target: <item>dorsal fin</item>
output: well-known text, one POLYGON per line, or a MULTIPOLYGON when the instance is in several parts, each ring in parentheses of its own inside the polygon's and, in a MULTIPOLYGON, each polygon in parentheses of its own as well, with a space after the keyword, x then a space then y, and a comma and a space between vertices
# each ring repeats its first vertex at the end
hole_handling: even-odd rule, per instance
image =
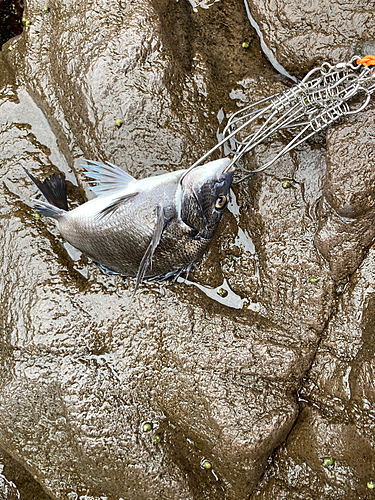
POLYGON ((86 170, 85 175, 93 180, 92 182, 97 182, 98 184, 94 186, 90 186, 90 189, 97 195, 113 193, 123 189, 136 180, 132 176, 120 168, 110 163, 101 163, 96 161, 86 160, 89 163, 82 165, 86 170))

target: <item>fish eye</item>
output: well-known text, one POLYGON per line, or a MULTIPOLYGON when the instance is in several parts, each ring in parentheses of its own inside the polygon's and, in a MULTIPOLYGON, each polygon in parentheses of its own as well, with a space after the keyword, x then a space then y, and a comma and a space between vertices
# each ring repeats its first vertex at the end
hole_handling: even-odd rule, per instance
POLYGON ((226 204, 227 200, 226 196, 222 195, 218 197, 215 204, 215 208, 220 209, 224 208, 225 204, 226 204))

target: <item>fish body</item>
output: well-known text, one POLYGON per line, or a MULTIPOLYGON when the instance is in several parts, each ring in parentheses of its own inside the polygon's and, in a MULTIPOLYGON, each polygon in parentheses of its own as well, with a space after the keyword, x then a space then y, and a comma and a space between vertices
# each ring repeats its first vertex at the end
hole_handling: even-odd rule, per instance
POLYGON ((42 183, 29 174, 31 178, 46 198, 47 202, 37 201, 35 207, 37 212, 55 219, 59 230, 63 238, 108 271, 127 276, 137 276, 136 288, 144 277, 166 277, 180 274, 201 257, 209 245, 226 205, 234 170, 225 171, 230 163, 230 159, 220 159, 189 171, 181 170, 157 176, 137 180, 114 165, 91 162, 85 166, 87 170, 86 174, 99 184, 91 189, 96 193, 97 197, 70 211, 66 211, 66 201, 61 201, 62 186, 55 187, 62 180, 56 176, 51 186, 48 179, 42 183), (58 192, 57 196, 53 196, 54 190, 58 192))

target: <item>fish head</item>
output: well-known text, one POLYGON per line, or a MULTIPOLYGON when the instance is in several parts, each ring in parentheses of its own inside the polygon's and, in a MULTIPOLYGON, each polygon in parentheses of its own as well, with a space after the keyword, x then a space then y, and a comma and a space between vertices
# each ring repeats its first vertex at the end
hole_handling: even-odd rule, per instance
POLYGON ((233 167, 226 171, 230 163, 230 159, 224 158, 206 164, 195 168, 186 174, 182 181, 181 209, 180 211, 183 222, 190 226, 200 235, 205 238, 212 238, 216 228, 227 205, 229 192, 235 169, 233 167))

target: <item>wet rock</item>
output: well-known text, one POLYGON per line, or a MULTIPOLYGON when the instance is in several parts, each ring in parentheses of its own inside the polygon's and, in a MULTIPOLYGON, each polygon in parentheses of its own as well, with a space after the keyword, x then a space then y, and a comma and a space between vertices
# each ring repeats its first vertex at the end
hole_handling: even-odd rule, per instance
MULTIPOLYGON (((130 173, 143 176, 187 166, 215 143, 217 106, 211 108, 212 95, 219 90, 223 97, 220 104, 229 100, 227 96, 228 81, 249 65, 253 53, 260 50, 258 43, 246 54, 242 49, 242 32, 250 33, 255 39, 243 9, 229 7, 231 23, 224 20, 227 13, 212 15, 211 10, 195 13, 186 1, 168 3, 164 0, 125 2, 98 2, 94 9, 83 3, 49 3, 49 14, 43 12, 43 4, 37 1, 29 2, 24 15, 33 21, 8 58, 16 71, 19 81, 26 81, 48 113, 58 125, 61 147, 68 159, 84 153, 89 158, 112 158, 113 162, 123 165, 130 173), (216 25, 213 29, 208 28, 211 17, 216 25), (121 128, 115 126, 118 119, 123 121, 121 128)), ((269 65, 263 61, 256 64, 256 71, 270 73, 269 65)))
POLYGON ((304 408, 286 443, 278 451, 259 491, 250 498, 254 499, 289 498, 292 490, 294 498, 330 498, 350 500, 372 498, 372 493, 366 484, 373 480, 375 459, 374 420, 375 391, 374 380, 374 349, 373 344, 374 318, 375 252, 372 247, 363 263, 350 280, 327 329, 324 333, 308 378, 302 389, 300 397, 304 408), (327 468, 323 467, 323 457, 332 457, 335 463, 327 468))
MULTIPOLYGON (((36 194, 20 166, 25 166, 41 178, 59 169, 65 172, 70 183, 69 201, 72 206, 80 202, 81 169, 82 156, 116 162, 138 177, 188 166, 215 142, 219 118, 254 97, 262 97, 285 88, 260 53, 259 43, 249 26, 244 7, 236 2, 219 3, 194 13, 188 2, 146 1, 135 2, 51 3, 47 13, 40 2, 29 1, 26 14, 32 23, 5 56, 11 69, 0 73, 1 232, 0 331, 0 446, 26 467, 53 499, 74 498, 98 499, 239 500, 248 498, 262 475, 273 451, 284 441, 298 417, 297 391, 312 362, 323 330, 329 320, 335 300, 334 276, 329 253, 319 252, 313 241, 317 229, 323 242, 321 217, 314 209, 322 195, 339 215, 350 209, 361 222, 367 214, 360 188, 350 184, 349 204, 343 201, 343 193, 330 197, 341 180, 332 173, 325 181, 325 145, 317 139, 285 157, 266 172, 235 187, 231 204, 211 248, 188 281, 171 284, 144 283, 134 300, 131 296, 135 280, 106 275, 63 242, 51 221, 34 219, 28 201, 36 194), (250 46, 243 49, 245 35, 250 46), (218 295, 218 287, 229 293, 218 295)), ((259 147, 248 163, 264 164, 280 145, 277 140, 259 147)), ((331 166, 340 152, 329 140, 331 166)), ((292 491, 293 484, 285 478, 278 491, 292 491)), ((337 432, 329 420, 325 427, 337 432)))
MULTIPOLYGON (((225 58, 242 49, 242 39, 232 51, 228 47, 233 38, 216 27, 222 46, 208 55, 189 39, 193 53, 189 74, 165 77, 180 53, 169 46, 171 34, 164 33, 157 17, 166 5, 160 1, 153 9, 151 4, 127 4, 129 11, 114 12, 112 32, 94 10, 89 24, 83 22, 82 6, 50 5, 50 16, 45 19, 37 4, 29 3, 27 15, 33 22, 8 59, 16 74, 17 85, 4 77, 1 131, 2 171, 1 201, 3 245, 1 249, 2 280, 2 375, 0 397, 1 446, 22 462, 53 499, 75 496, 146 499, 246 498, 261 475, 270 452, 284 440, 297 415, 295 394, 300 378, 309 364, 316 335, 309 326, 300 326, 295 313, 285 306, 283 313, 288 320, 284 322, 268 308, 273 299, 266 296, 265 315, 243 306, 252 299, 241 297, 238 311, 224 297, 221 303, 208 298, 209 288, 199 283, 169 285, 145 284, 135 299, 131 300, 133 280, 106 276, 64 246, 51 221, 35 220, 25 202, 35 194, 20 165, 43 177, 59 166, 74 185, 80 173, 73 160, 83 149, 87 157, 101 153, 141 176, 153 166, 153 173, 168 160, 177 165, 199 155, 206 143, 202 135, 203 117, 211 124, 211 106, 216 110, 231 99, 213 89, 230 65, 225 58), (130 106, 121 128, 116 127, 117 106, 122 100, 130 106), (212 469, 201 468, 203 458, 212 464, 212 469), (152 431, 144 432, 144 422, 152 422, 152 431), (23 83, 33 90, 37 107, 23 83), (60 50, 58 64, 54 46, 49 36, 60 50), (124 59, 116 56, 116 50, 129 56, 124 59), (107 77, 108 68, 119 77, 107 77)), ((243 8, 233 4, 227 13, 247 23, 243 8)), ((229 215, 231 241, 242 223, 229 215)), ((254 267, 234 269, 252 282, 254 267)), ((221 266, 214 252, 204 265, 208 269, 221 266)), ((253 67, 263 71, 267 64, 260 61, 259 48, 253 67)), ((316 295, 319 304, 320 286, 307 291, 316 295)), ((206 24, 205 18, 197 17, 195 27, 206 24)), ((253 204, 245 191, 242 204, 253 204)), ((306 207, 296 209, 302 219, 306 207)), ((70 203, 78 201, 72 189, 70 203)), ((210 21, 220 20, 220 11, 210 21)))
POLYGON ((19 492, 14 484, 10 481, 1 473, 0 474, 0 493, 2 500, 19 500, 20 496, 19 492))
MULTIPOLYGON (((17 488, 12 481, 8 480, 6 476, 0 472, 0 496, 2 500, 19 500, 20 498, 20 494, 17 488)), ((0 465, 0 471, 4 470, 3 469, 2 465, 0 465)))
POLYGON ((363 499, 370 499, 372 495, 367 486, 368 478, 373 477, 374 449, 370 443, 363 437, 355 424, 338 422, 326 417, 317 408, 306 408, 301 413, 297 423, 289 437, 287 445, 280 447, 275 456, 272 474, 264 488, 251 496, 251 500, 260 499, 287 499, 291 498, 313 500, 321 498, 330 498, 350 500, 363 499), (333 462, 333 466, 323 466, 327 463, 333 462))
POLYGON ((375 125, 373 107, 360 114, 354 121, 334 127, 327 135, 327 175, 323 191, 323 196, 319 204, 319 227, 315 240, 317 247, 330 264, 333 278, 337 281, 343 280, 357 268, 364 256, 375 235, 374 221, 375 209, 374 183, 375 179, 374 158, 375 144, 374 135, 375 125))
POLYGON ((278 61, 290 72, 296 76, 301 77, 310 69, 326 61, 333 63, 350 59, 353 54, 353 48, 356 43, 358 49, 366 49, 365 42, 372 41, 375 24, 375 13, 373 5, 365 0, 358 0, 348 3, 332 0, 314 1, 304 0, 298 3, 288 0, 278 0, 274 2, 258 0, 248 0, 252 15, 259 26, 266 44, 278 61))
POLYGON ((9 40, 13 37, 19 35, 22 31, 22 22, 21 22, 23 10, 23 0, 4 0, 0 6, 0 47, 9 40))
POLYGON ((24 468, 21 464, 17 462, 8 454, 4 451, 0 449, 0 498, 3 500, 17 499, 18 500, 50 500, 50 497, 45 493, 41 487, 24 468))
MULTIPOLYGON (((53 237, 29 216, 12 215, 4 226, 3 236, 12 235, 7 248, 12 248, 12 262, 26 261, 15 274, 7 272, 3 294, 14 304, 16 290, 22 308, 3 318, 3 331, 9 334, 3 341, 7 355, 2 357, 4 378, 0 399, 2 445, 25 462, 35 478, 44 485, 53 498, 62 498, 72 491, 93 496, 140 498, 199 498, 202 490, 207 498, 220 498, 223 487, 228 498, 244 498, 260 474, 270 448, 282 441, 295 417, 295 405, 291 390, 299 361, 296 349, 281 347, 288 335, 275 324, 248 324, 250 318, 245 313, 233 318, 232 312, 207 302, 203 306, 201 293, 174 287, 166 289, 163 296, 157 289, 138 296, 133 303, 129 303, 130 293, 119 278, 107 279, 101 286, 97 271, 86 281, 70 271, 58 257, 53 237), (162 436, 161 444, 155 445, 152 440, 153 434, 144 433, 142 424, 151 420, 156 433, 162 436), (198 464, 204 456, 213 464, 213 472, 203 471, 198 464), (264 365, 264 357, 272 357, 272 364, 264 365), (19 245, 18 235, 22 235, 23 245, 19 245)), ((4 273, 10 263, 4 252, 2 259, 4 273)))

